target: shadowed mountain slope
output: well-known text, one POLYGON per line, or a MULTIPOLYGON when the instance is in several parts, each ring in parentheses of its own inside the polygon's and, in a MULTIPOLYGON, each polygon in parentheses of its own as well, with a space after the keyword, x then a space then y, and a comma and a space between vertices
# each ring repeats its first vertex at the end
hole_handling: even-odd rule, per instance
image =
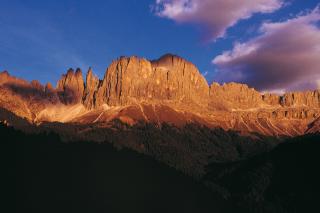
POLYGON ((235 205, 239 207, 238 211, 249 212, 318 212, 320 208, 319 204, 320 194, 320 174, 318 169, 320 160, 319 154, 320 146, 320 135, 316 134, 297 137, 298 138, 289 139, 271 151, 256 156, 245 160, 235 162, 223 163, 211 163, 207 168, 207 174, 203 179, 213 191, 218 192, 227 200, 232 201, 235 205))
POLYGON ((7 212, 130 212, 226 212, 229 208, 223 200, 217 197, 202 184, 170 168, 151 159, 128 150, 118 151, 109 144, 100 144, 83 142, 61 143, 59 137, 54 134, 37 134, 27 135, 7 127, 0 125, 1 143, 1 156, 2 162, 6 162, 2 168, 2 192, 5 196, 1 209, 7 212))

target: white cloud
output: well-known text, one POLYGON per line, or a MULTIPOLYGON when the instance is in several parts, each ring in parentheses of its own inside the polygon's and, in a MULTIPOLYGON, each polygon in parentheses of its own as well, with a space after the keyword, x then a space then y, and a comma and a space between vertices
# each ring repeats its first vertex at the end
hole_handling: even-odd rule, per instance
POLYGON ((180 23, 193 23, 202 25, 205 32, 209 40, 215 40, 224 36, 228 28, 233 26, 240 20, 249 18, 256 13, 271 13, 283 6, 283 0, 157 0, 153 8, 156 14, 156 15, 174 20, 180 23))
POLYGON ((262 35, 252 39, 247 42, 235 44, 233 49, 225 52, 221 55, 217 56, 212 62, 218 66, 218 71, 216 77, 217 81, 237 81, 249 84, 262 91, 267 90, 286 90, 309 89, 313 89, 317 88, 317 79, 320 79, 320 31, 319 27, 320 15, 320 8, 318 7, 307 14, 302 15, 284 22, 270 23, 266 23, 262 25, 261 30, 262 35))

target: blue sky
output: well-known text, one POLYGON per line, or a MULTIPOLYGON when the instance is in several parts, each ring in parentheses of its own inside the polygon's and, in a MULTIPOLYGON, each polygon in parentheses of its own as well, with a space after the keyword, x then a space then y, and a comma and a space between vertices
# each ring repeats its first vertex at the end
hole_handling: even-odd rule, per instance
POLYGON ((206 23, 178 20, 174 17, 156 14, 155 10, 150 8, 156 4, 156 0, 106 0, 102 1, 68 0, 45 1, 41 0, 0 0, 0 70, 8 70, 11 74, 28 80, 37 79, 44 83, 49 81, 54 84, 69 67, 75 68, 80 67, 85 73, 90 65, 95 73, 102 79, 106 69, 113 59, 123 56, 135 55, 151 59, 155 59, 166 53, 171 53, 179 55, 194 63, 202 73, 206 73, 207 82, 215 80, 216 73, 219 66, 212 63, 212 60, 227 50, 231 51, 236 43, 247 42, 261 34, 259 28, 263 22, 282 22, 306 12, 312 10, 319 4, 319 0, 287 0, 285 5, 271 13, 261 13, 253 14, 251 18, 239 20, 234 26, 228 27, 225 35, 215 40, 207 40, 203 28, 206 23))

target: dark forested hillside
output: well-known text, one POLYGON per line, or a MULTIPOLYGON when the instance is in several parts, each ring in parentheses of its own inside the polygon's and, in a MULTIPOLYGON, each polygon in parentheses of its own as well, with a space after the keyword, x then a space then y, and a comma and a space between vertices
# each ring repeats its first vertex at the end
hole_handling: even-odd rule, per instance
POLYGON ((12 128, 0 125, 2 174, 2 192, 5 196, 2 207, 8 212, 301 212, 318 209, 320 186, 319 163, 320 135, 308 135, 286 140, 270 151, 266 144, 273 142, 268 138, 264 141, 252 141, 234 134, 216 130, 211 130, 190 125, 182 129, 175 129, 169 126, 158 129, 148 125, 136 126, 124 131, 108 132, 107 143, 81 142, 61 142, 58 135, 51 133, 26 134, 12 128), (190 170, 189 164, 203 166, 209 163, 199 183, 174 169, 180 169, 178 165, 186 165, 190 170), (129 150, 123 147, 128 147, 137 151, 145 150, 144 155, 129 150), (160 163, 153 159, 157 159, 167 164, 160 163), (115 149, 114 146, 122 149, 115 149))
POLYGON ((88 143, 84 142, 62 143, 57 135, 51 134, 26 135, 20 132, 0 125, 1 144, 2 172, 1 192, 3 195, 1 208, 5 208, 5 212, 130 212, 227 212, 227 206, 208 189, 203 185, 177 171, 140 154, 125 150, 118 151, 109 144, 88 143))
POLYGON ((99 123, 88 126, 88 125, 53 123, 44 123, 39 126, 43 131, 53 131, 60 135, 66 141, 94 141, 102 143, 108 143, 120 148, 124 147, 152 157, 152 158, 164 163, 188 175, 198 178, 204 174, 204 169, 207 164, 209 158, 216 162, 228 162, 243 159, 261 153, 268 151, 281 142, 283 139, 255 134, 255 137, 244 136, 234 131, 226 131, 220 128, 210 128, 194 123, 187 124, 182 127, 178 127, 165 123, 160 126, 151 123, 141 122, 131 126, 124 123, 118 120, 114 120, 108 127, 102 126, 99 123))
POLYGON ((320 212, 320 174, 319 170, 320 158, 320 134, 316 135, 308 135, 290 139, 281 144, 272 151, 241 161, 230 163, 212 163, 207 167, 208 173, 204 178, 204 182, 215 191, 220 193, 225 199, 230 201, 240 208, 244 212, 320 212))

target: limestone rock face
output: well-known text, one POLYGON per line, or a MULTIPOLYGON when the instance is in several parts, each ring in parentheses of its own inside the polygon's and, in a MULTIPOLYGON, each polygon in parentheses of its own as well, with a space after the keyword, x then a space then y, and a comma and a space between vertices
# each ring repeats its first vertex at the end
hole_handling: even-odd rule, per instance
POLYGON ((320 107, 320 90, 315 90, 317 91, 296 92, 291 93, 287 93, 282 97, 282 101, 281 102, 282 106, 290 107, 299 106, 318 107, 316 108, 320 107))
POLYGON ((281 96, 274 94, 270 94, 269 93, 262 95, 262 98, 264 102, 265 103, 269 105, 275 106, 279 106, 281 102, 281 98, 282 100, 281 96))
POLYGON ((0 84, 4 84, 3 83, 8 81, 8 79, 10 76, 8 72, 8 71, 5 70, 5 71, 0 72, 0 84))
POLYGON ((18 78, 15 77, 10 75, 8 71, 2 71, 4 72, 0 72, 0 84, 1 86, 5 85, 9 86, 13 85, 26 86, 30 85, 28 84, 30 83, 25 80, 18 78))
POLYGON ((152 62, 152 66, 155 73, 156 83, 162 85, 161 89, 169 91, 168 97, 173 99, 189 101, 197 103, 202 106, 207 106, 209 98, 209 88, 208 84, 206 80, 200 73, 198 69, 191 63, 177 56, 167 54, 162 57, 158 60, 152 62), (163 79, 163 81, 160 80, 163 79))
POLYGON ((35 90, 44 91, 45 87, 44 89, 43 85, 41 85, 41 83, 37 80, 32 80, 31 83, 31 87, 35 89, 35 90))
POLYGON ((108 69, 95 97, 96 101, 95 105, 99 106, 105 103, 111 106, 121 106, 143 101, 150 102, 163 102, 167 101, 178 102, 187 102, 207 106, 209 95, 209 88, 207 82, 194 65, 177 56, 170 55, 166 55, 158 60, 151 62, 145 59, 134 57, 127 58, 123 57, 113 62, 108 69))
POLYGON ((62 75, 61 79, 58 81, 57 85, 57 89, 61 102, 65 103, 66 104, 71 104, 80 103, 82 100, 83 95, 84 91, 84 82, 82 74, 82 71, 78 68, 75 73, 73 69, 69 69, 66 75, 62 75))
POLYGON ((309 134, 319 133, 320 127, 320 117, 317 119, 309 125, 309 129, 307 131, 308 135, 309 134))
POLYGON ((60 101, 59 97, 56 91, 53 87, 51 83, 47 83, 45 86, 44 91, 46 96, 50 103, 54 104, 58 104, 60 101))
POLYGON ((83 104, 84 104, 86 108, 91 109, 94 107, 95 100, 93 99, 96 97, 94 97, 97 90, 98 89, 99 81, 98 77, 94 75, 92 70, 90 67, 89 69, 86 76, 86 81, 84 94, 83 99, 83 104))
POLYGON ((307 107, 320 108, 320 90, 301 92, 286 93, 282 96, 274 94, 261 94, 257 91, 251 88, 244 84, 232 83, 228 83, 221 86, 217 83, 213 83, 210 87, 210 100, 209 105, 211 109, 225 110, 236 109, 247 109, 265 106, 266 107, 307 107))
POLYGON ((3 108, 13 113, 22 118, 26 118, 28 120, 32 120, 32 114, 28 108, 27 102, 25 100, 22 96, 22 95, 16 92, 17 90, 22 91, 17 88, 24 88, 28 85, 26 81, 15 78, 9 75, 10 74, 6 71, 0 73, 0 104, 1 108, 3 108))
POLYGON ((261 94, 252 88, 249 88, 246 84, 231 83, 220 85, 217 83, 213 83, 210 87, 210 100, 209 105, 211 109, 222 110, 226 110, 245 109, 258 107, 263 105, 263 102, 261 94))
POLYGON ((48 97, 45 92, 45 88, 41 85, 39 81, 34 80, 30 82, 12 76, 7 72, 0 72, 0 107, 4 108, 23 118, 25 118, 31 121, 35 116, 35 114, 39 112, 44 109, 46 104, 51 103, 48 97))

